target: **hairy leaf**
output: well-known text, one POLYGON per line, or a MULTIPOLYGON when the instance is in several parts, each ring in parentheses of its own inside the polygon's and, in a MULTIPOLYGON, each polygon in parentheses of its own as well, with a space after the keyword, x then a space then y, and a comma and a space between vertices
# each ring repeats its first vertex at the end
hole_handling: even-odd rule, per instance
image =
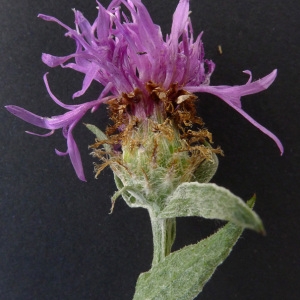
POLYGON ((216 233, 194 245, 187 246, 182 249, 172 253, 168 256, 160 263, 152 268, 149 272, 143 273, 139 276, 136 287, 136 291, 133 300, 187 300, 194 299, 202 290, 204 285, 210 278, 216 269, 227 257, 244 229, 231 223, 230 222, 216 233))
POLYGON ((249 208, 243 200, 233 194, 228 190, 211 183, 202 183, 193 182, 181 184, 167 200, 167 205, 159 216, 162 218, 170 218, 188 216, 200 216, 209 219, 219 219, 229 221, 243 228, 249 228, 264 233, 264 228, 261 220, 256 213, 249 208))

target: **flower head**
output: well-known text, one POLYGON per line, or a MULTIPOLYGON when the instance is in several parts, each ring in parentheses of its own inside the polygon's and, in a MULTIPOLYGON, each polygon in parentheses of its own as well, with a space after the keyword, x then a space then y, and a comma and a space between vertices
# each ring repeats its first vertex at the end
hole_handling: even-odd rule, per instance
MULTIPOLYGON (((82 104, 70 105, 64 104, 52 94, 47 81, 47 73, 44 77, 46 87, 52 99, 60 106, 67 110, 65 114, 48 118, 38 116, 22 108, 12 105, 5 107, 13 114, 26 121, 39 127, 52 130, 46 136, 50 135, 57 129, 62 128, 63 134, 67 141, 67 151, 63 153, 56 150, 57 154, 62 155, 68 154, 79 178, 85 181, 80 155, 72 134, 72 130, 78 122, 89 110, 94 111, 103 103, 108 103, 113 113, 114 122, 114 130, 124 131, 127 126, 131 126, 134 118, 140 121, 147 120, 155 115, 156 121, 159 116, 159 107, 163 107, 164 111, 159 124, 163 124, 167 119, 173 122, 179 119, 186 127, 197 123, 197 119, 193 113, 186 111, 187 107, 193 110, 191 94, 197 92, 211 93, 217 96, 228 104, 241 114, 255 126, 274 140, 282 153, 283 149, 282 144, 276 136, 249 116, 241 107, 241 97, 259 92, 269 87, 276 78, 276 70, 259 80, 252 82, 251 71, 245 71, 250 77, 247 83, 241 86, 209 86, 210 79, 215 67, 213 62, 204 58, 204 52, 201 34, 194 38, 192 25, 189 16, 189 0, 180 0, 173 16, 171 33, 164 39, 159 26, 154 24, 147 10, 140 0, 113 0, 106 10, 98 1, 98 16, 92 24, 87 21, 81 12, 74 10, 75 18, 75 30, 69 27, 53 17, 44 15, 38 15, 44 20, 58 23, 67 30, 66 36, 74 40, 76 44, 76 49, 74 53, 63 57, 59 57, 48 54, 42 54, 42 61, 50 67, 70 68, 85 74, 81 89, 74 94, 73 98, 83 95, 94 80, 98 82, 105 87, 97 99, 82 104), (121 9, 121 5, 125 5, 126 13, 121 9), (184 113, 190 114, 188 118, 184 118, 184 113), (173 98, 168 97, 172 94, 173 98)), ((188 131, 183 129, 182 134, 188 131)))

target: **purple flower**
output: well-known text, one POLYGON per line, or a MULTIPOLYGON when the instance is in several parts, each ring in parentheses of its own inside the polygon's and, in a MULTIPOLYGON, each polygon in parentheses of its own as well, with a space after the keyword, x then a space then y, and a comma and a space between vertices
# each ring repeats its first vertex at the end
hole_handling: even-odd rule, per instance
POLYGON ((140 0, 113 0, 107 10, 98 2, 98 16, 92 25, 86 20, 81 12, 74 10, 76 29, 72 29, 53 17, 39 14, 39 18, 57 23, 66 29, 66 35, 76 41, 75 53, 62 57, 58 57, 48 54, 43 54, 42 59, 44 63, 51 67, 61 66, 63 68, 70 68, 85 74, 81 90, 74 93, 73 98, 83 95, 93 81, 97 81, 105 87, 98 99, 81 104, 73 105, 65 105, 52 94, 45 74, 44 79, 46 87, 52 99, 59 105, 67 110, 65 114, 48 118, 38 116, 22 108, 11 105, 6 107, 11 113, 28 122, 42 128, 51 129, 49 133, 42 136, 49 136, 57 129, 62 128, 63 135, 67 140, 67 151, 63 153, 56 150, 57 155, 69 155, 77 175, 81 180, 85 179, 79 152, 71 131, 88 110, 95 111, 101 104, 119 96, 123 93, 130 93, 137 89, 142 92, 141 101, 134 106, 134 114, 140 118, 147 118, 153 111, 153 104, 146 87, 146 82, 152 82, 166 91, 174 82, 181 88, 191 93, 198 92, 210 93, 216 95, 236 110, 255 126, 274 140, 283 154, 283 146, 277 137, 242 110, 241 97, 259 92, 268 88, 275 79, 277 74, 276 70, 259 80, 252 82, 251 71, 245 71, 250 77, 248 82, 241 86, 210 86, 209 82, 215 66, 212 61, 204 59, 204 51, 201 39, 202 33, 194 40, 192 25, 189 16, 189 0, 180 0, 173 17, 173 22, 170 35, 163 38, 160 27, 153 23, 147 10, 140 0), (122 3, 127 9, 127 14, 119 8, 122 3))

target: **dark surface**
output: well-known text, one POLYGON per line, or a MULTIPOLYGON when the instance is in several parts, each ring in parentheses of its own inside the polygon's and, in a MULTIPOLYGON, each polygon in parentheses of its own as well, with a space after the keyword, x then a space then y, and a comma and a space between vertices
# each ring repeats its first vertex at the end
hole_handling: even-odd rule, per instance
MULTIPOLYGON (((73 15, 71 8, 75 7, 80 10, 92 21, 96 15, 95 1, 46 0, 2 1, 0 16, 1 39, 0 88, 1 148, 0 215, 0 300, 59 299, 132 299, 135 283, 139 273, 148 270, 151 262, 152 248, 150 224, 145 210, 128 208, 123 201, 118 200, 113 214, 109 215, 110 197, 115 190, 111 172, 107 170, 95 181, 93 177, 93 159, 88 153, 87 145, 93 141, 93 136, 80 124, 75 131, 88 181, 84 183, 78 180, 67 157, 58 157, 54 152, 55 147, 63 151, 66 143, 59 132, 45 139, 24 134, 24 130, 36 130, 32 126, 10 115, 2 106, 9 104, 19 105, 40 115, 53 115, 63 112, 49 99, 41 77, 46 71, 50 71, 49 79, 53 92, 65 102, 71 102, 71 95, 81 87, 82 75, 67 70, 51 69, 41 63, 41 52, 63 55, 73 52, 73 42, 63 37, 64 30, 54 23, 48 23, 36 18, 38 13, 52 14, 72 27, 73 15)), ((214 135, 215 144, 222 146, 226 156, 220 159, 220 167, 213 181, 245 199, 250 198, 255 191, 258 199, 255 209, 263 219, 268 234, 265 238, 247 230, 230 256, 218 270, 197 299, 300 299, 300 246, 299 161, 299 96, 299 58, 300 46, 299 15, 300 5, 298 0, 277 1, 261 0, 240 1, 196 0, 190 2, 195 33, 205 30, 204 39, 207 58, 213 59, 217 65, 211 84, 242 84, 248 79, 241 71, 248 69, 252 70, 255 80, 278 68, 278 78, 268 91, 244 98, 243 107, 251 116, 278 135, 286 148, 282 158, 273 142, 216 97, 200 94, 199 112, 214 135), (223 55, 218 54, 217 47, 220 43, 223 49, 223 55)), ((175 249, 196 241, 214 231, 220 223, 196 218, 180 218, 178 222, 178 236, 175 249)), ((156 23, 160 24, 164 33, 169 32, 173 12, 177 4, 176 0, 160 2, 144 1, 156 23)), ((99 112, 82 120, 104 127, 107 111, 103 108, 99 112)), ((98 94, 99 86, 95 84, 83 100, 91 99, 98 94)), ((101 1, 107 7, 108 1, 101 1)))

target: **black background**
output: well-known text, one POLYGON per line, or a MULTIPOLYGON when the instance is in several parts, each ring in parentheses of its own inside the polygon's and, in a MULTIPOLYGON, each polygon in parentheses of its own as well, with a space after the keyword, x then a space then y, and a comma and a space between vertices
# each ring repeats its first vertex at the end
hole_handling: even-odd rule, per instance
MULTIPOLYGON (((66 146, 60 132, 48 138, 26 135, 24 131, 37 129, 11 115, 2 106, 10 104, 19 105, 40 115, 50 116, 64 112, 48 97, 41 75, 50 70, 49 81, 53 92, 61 101, 71 103, 71 95, 81 87, 83 75, 68 70, 50 69, 42 63, 40 57, 42 52, 65 56, 74 50, 73 41, 63 37, 65 31, 56 24, 43 21, 36 17, 38 13, 53 15, 73 27, 72 7, 81 10, 88 19, 94 20, 97 13, 94 0, 77 1, 65 0, 1 0, 0 24, 1 32, 0 61, 1 141, 0 168, 0 300, 52 299, 132 299, 135 283, 139 273, 149 269, 152 257, 152 245, 150 224, 145 210, 128 208, 122 200, 118 200, 113 214, 109 216, 110 198, 115 190, 111 171, 106 169, 97 181, 93 177, 93 159, 86 148, 95 139, 80 123, 74 133, 81 152, 87 179, 87 184, 78 180, 67 157, 57 157, 54 148, 64 151, 66 146)), ((298 190, 299 184, 299 65, 300 41, 299 20, 300 2, 296 0, 276 1, 264 0, 234 1, 191 0, 191 5, 194 33, 204 30, 206 57, 213 59, 217 66, 211 81, 212 85, 226 84, 230 85, 246 83, 248 77, 241 72, 250 68, 256 80, 278 67, 278 77, 269 90, 243 99, 243 107, 253 117, 276 134, 286 147, 282 158, 273 142, 216 97, 202 94, 198 105, 199 113, 214 136, 215 145, 221 145, 226 155, 220 159, 220 166, 213 182, 225 187, 244 199, 249 199, 255 191, 258 199, 255 209, 264 221, 267 232, 266 238, 247 230, 231 254, 206 286, 199 299, 300 299, 299 279, 300 275, 299 217, 300 213, 298 190), (217 45, 222 45, 223 55, 218 54, 217 45)), ((194 218, 179 218, 178 223, 178 235, 174 250, 197 241, 215 231, 221 223, 194 218)), ((164 34, 169 32, 177 1, 145 1, 154 22, 161 25, 164 34)), ((103 106, 98 112, 83 119, 104 128, 107 121, 106 110, 103 106)), ((99 93, 99 85, 93 84, 89 92, 76 102, 94 99, 99 93)), ((106 7, 110 1, 101 1, 106 7)))

